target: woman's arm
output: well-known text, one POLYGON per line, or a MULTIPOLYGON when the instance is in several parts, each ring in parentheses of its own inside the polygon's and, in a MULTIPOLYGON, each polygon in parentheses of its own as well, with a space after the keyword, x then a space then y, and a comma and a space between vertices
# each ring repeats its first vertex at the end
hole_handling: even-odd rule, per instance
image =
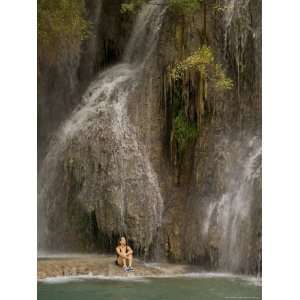
POLYGON ((126 255, 132 255, 133 253, 133 251, 130 246, 127 246, 127 251, 126 255))
POLYGON ((119 248, 118 246, 116 249, 117 254, 121 257, 126 259, 127 258, 126 255, 123 254, 119 248))

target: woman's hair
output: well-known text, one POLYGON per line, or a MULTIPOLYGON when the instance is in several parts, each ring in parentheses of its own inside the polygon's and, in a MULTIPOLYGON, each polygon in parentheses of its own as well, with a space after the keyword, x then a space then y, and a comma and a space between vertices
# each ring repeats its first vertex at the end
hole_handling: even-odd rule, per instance
POLYGON ((125 237, 123 236, 121 236, 118 241, 118 245, 120 245, 122 237, 123 238, 125 239, 125 243, 127 247, 127 241, 125 237))

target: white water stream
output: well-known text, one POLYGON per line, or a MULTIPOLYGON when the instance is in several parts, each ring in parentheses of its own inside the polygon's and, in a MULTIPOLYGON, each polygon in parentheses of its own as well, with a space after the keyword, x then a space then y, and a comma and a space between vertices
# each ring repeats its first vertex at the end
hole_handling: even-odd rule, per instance
MULTIPOLYGON (((165 6, 145 4, 139 13, 122 62, 100 73, 97 79, 92 82, 82 98, 82 102, 60 128, 50 144, 49 150, 42 164, 40 175, 39 197, 38 201, 44 204, 46 211, 53 210, 55 205, 55 201, 62 201, 63 195, 55 195, 57 182, 59 166, 63 164, 64 153, 71 143, 74 137, 83 136, 88 139, 90 135, 104 126, 109 131, 114 144, 117 148, 118 171, 121 184, 119 189, 115 192, 120 199, 118 205, 120 212, 120 228, 126 228, 124 217, 127 203, 126 189, 128 180, 141 180, 145 183, 141 188, 146 190, 141 192, 148 193, 152 203, 147 204, 149 214, 155 218, 152 222, 154 232, 156 227, 160 225, 163 203, 156 174, 151 165, 146 149, 138 140, 136 130, 129 120, 127 109, 130 96, 135 90, 139 83, 144 80, 143 70, 145 65, 149 63, 149 58, 156 46, 165 10, 165 6)), ((47 232, 47 216, 41 211, 39 217, 39 236, 40 244, 43 244, 44 233, 47 232)), ((139 201, 144 201, 141 193, 139 201)), ((147 238, 151 241, 151 235, 147 238)), ((101 203, 99 209, 102 210, 101 203)))
POLYGON ((230 159, 234 163, 230 166, 235 166, 230 172, 230 180, 228 180, 226 188, 221 198, 214 202, 209 203, 206 212, 206 216, 203 228, 203 233, 207 236, 211 227, 216 225, 218 233, 219 265, 219 269, 227 271, 236 272, 240 271, 240 267, 244 265, 247 260, 247 256, 251 242, 250 238, 253 225, 252 223, 251 211, 253 203, 255 200, 254 188, 255 182, 261 175, 261 146, 260 139, 253 137, 245 147, 246 155, 242 154, 232 153, 229 155, 230 159), (243 161, 242 167, 236 167, 238 158, 243 161))

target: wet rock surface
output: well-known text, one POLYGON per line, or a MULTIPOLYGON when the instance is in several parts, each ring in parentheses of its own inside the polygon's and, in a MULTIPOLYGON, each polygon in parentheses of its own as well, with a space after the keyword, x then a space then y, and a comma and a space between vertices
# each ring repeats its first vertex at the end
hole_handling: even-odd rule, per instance
POLYGON ((74 256, 39 258, 38 261, 38 267, 37 274, 38 280, 55 277, 74 276, 86 275, 91 276, 118 277, 123 277, 123 278, 136 276, 141 277, 145 277, 173 276, 185 274, 194 271, 199 271, 199 269, 188 265, 178 265, 165 263, 155 264, 145 264, 141 259, 134 259, 133 266, 135 270, 134 272, 124 272, 121 267, 117 266, 115 263, 115 256, 109 255, 72 255, 74 256))

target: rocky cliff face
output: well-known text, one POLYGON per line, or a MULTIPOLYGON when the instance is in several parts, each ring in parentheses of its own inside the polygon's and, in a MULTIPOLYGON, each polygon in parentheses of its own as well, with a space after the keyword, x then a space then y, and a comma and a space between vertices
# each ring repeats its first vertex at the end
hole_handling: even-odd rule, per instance
POLYGON ((57 76, 45 67, 39 93, 40 132, 39 139, 41 163, 39 194, 39 243, 41 248, 53 250, 112 251, 120 234, 126 234, 136 251, 146 257, 188 262, 216 269, 247 273, 260 273, 261 241, 261 134, 261 4, 260 0, 220 1, 207 0, 193 17, 176 17, 162 6, 144 8, 134 24, 123 17, 111 1, 87 1, 91 19, 96 24, 94 37, 84 44, 82 53, 70 73, 75 79, 71 81, 62 80, 63 75, 57 76), (225 69, 234 82, 233 90, 220 94, 204 86, 197 73, 188 73, 178 87, 169 76, 169 68, 205 44, 212 48, 216 59, 225 69), (173 139, 175 97, 178 93, 183 101, 184 109, 199 128, 197 138, 189 142, 184 152, 180 153, 173 139), (93 78, 93 82, 80 99, 81 92, 93 78), (56 133, 48 146, 49 135, 56 133), (50 88, 50 82, 56 82, 56 88, 50 88), (78 103, 82 103, 72 112, 78 103))
POLYGON ((71 112, 80 102, 82 94, 87 88, 89 84, 98 72, 120 59, 130 35, 133 19, 124 17, 120 12, 120 1, 108 1, 86 0, 86 5, 88 17, 92 25, 91 37, 81 44, 81 49, 78 49, 77 53, 70 53, 64 61, 49 65, 39 61, 38 83, 38 133, 39 161, 44 157, 49 143, 59 126, 68 116, 71 112))
MULTIPOLYGON (((260 271, 261 247, 261 176, 256 174, 260 172, 261 162, 260 133, 261 119, 261 34, 260 1, 205 1, 200 13, 191 20, 183 20, 172 26, 166 26, 161 36, 162 45, 159 49, 167 49, 167 55, 160 54, 160 65, 166 69, 168 65, 194 51, 203 44, 211 45, 219 63, 225 67, 235 86, 233 90, 222 95, 218 95, 212 90, 201 93, 201 81, 197 74, 188 74, 179 92, 185 100, 185 106, 194 121, 199 123, 199 136, 185 152, 183 158, 172 156, 172 117, 177 86, 163 79, 163 109, 166 115, 165 131, 168 156, 170 180, 169 194, 164 202, 168 204, 164 211, 166 223, 164 231, 165 250, 170 258, 177 260, 183 258, 192 263, 198 263, 212 268, 242 272, 256 273, 260 271), (197 105, 200 109, 200 113, 196 115, 197 105), (228 196, 232 192, 238 194, 228 196), (245 201, 249 207, 245 207, 245 201), (235 231, 236 227, 240 232, 235 231)), ((167 24, 172 24, 172 20, 165 19, 167 24)))

